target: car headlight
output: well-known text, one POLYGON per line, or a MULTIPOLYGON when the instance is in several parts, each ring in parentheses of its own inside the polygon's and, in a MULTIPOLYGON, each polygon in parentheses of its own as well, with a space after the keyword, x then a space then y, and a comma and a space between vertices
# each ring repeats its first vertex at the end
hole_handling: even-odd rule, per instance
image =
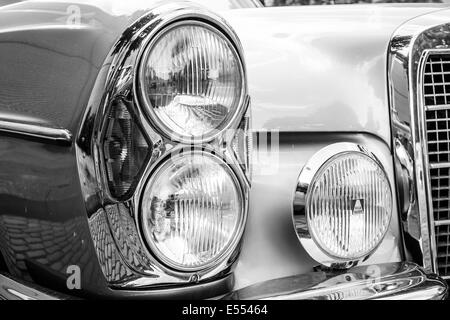
POLYGON ((216 156, 202 151, 195 151, 191 153, 174 154, 163 162, 152 174, 144 189, 141 204, 141 216, 144 236, 151 250, 161 262, 174 269, 182 271, 190 271, 204 269, 220 260, 225 254, 234 249, 240 238, 244 223, 244 196, 238 180, 234 173, 228 165, 216 156))
POLYGON ((203 22, 187 20, 173 24, 152 40, 147 47, 139 67, 138 93, 149 118, 163 134, 172 140, 185 143, 196 142, 202 142, 212 140, 238 118, 242 116, 240 112, 246 95, 245 78, 241 59, 234 46, 228 38, 217 29, 203 22))
POLYGON ((76 144, 81 186, 89 213, 91 230, 101 266, 108 283, 117 286, 148 289, 153 286, 183 286, 194 282, 205 283, 215 278, 228 276, 238 256, 249 205, 251 136, 250 127, 250 99, 248 95, 243 50, 237 34, 223 18, 199 5, 181 2, 159 5, 137 20, 124 31, 105 60, 105 68, 97 80, 90 100, 92 104, 87 108, 76 144), (110 269, 110 260, 103 258, 106 251, 117 268, 110 269), (98 234, 99 230, 112 235, 106 240, 98 234), (128 277, 134 273, 133 281, 128 277))
POLYGON ((352 265, 367 258, 377 247, 381 242, 388 230, 392 213, 392 193, 389 180, 383 168, 377 159, 363 148, 349 143, 341 143, 332 145, 319 151, 305 166, 299 178, 294 203, 294 223, 301 242, 310 255, 317 261, 325 265, 346 266, 352 265))

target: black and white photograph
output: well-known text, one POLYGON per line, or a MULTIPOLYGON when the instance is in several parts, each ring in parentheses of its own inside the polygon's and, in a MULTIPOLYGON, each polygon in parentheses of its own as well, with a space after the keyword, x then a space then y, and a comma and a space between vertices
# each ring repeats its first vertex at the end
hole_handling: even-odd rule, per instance
POLYGON ((303 300, 447 300, 450 277, 450 0, 27 0, 0 0, 0 300, 23 300, 144 301, 157 309, 163 299, 167 319, 272 318, 281 315, 283 302, 290 301, 285 310, 299 308, 303 300))

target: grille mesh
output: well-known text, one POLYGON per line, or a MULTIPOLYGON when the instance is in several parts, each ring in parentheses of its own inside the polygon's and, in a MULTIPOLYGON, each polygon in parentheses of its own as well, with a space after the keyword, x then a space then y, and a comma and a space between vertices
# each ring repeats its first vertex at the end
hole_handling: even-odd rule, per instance
POLYGON ((425 105, 425 124, 427 141, 431 196, 432 196, 433 215, 435 223, 434 227, 436 240, 437 266, 437 272, 442 276, 450 276, 450 223, 450 180, 450 54, 433 54, 428 57, 425 67, 423 92, 425 105))

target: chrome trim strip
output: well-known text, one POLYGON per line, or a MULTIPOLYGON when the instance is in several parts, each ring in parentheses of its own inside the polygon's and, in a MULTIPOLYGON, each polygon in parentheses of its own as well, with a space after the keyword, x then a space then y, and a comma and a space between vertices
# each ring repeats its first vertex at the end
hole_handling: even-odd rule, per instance
POLYGON ((267 281, 234 292, 224 297, 225 300, 306 300, 398 300, 441 300, 446 298, 448 294, 448 287, 446 282, 434 275, 426 274, 418 265, 411 263, 394 263, 390 264, 373 265, 354 268, 344 273, 330 271, 326 272, 316 272, 267 281))
MULTIPOLYGON (((353 143, 342 142, 329 145, 323 148, 313 155, 304 166, 297 180, 292 207, 292 220, 297 236, 303 247, 313 259, 324 266, 339 269, 346 269, 355 266, 369 258, 376 250, 381 243, 385 234, 383 236, 370 252, 357 259, 344 259, 333 256, 320 247, 318 243, 310 229, 307 214, 308 192, 310 189, 316 174, 328 161, 341 154, 345 154, 350 152, 362 154, 374 161, 381 169, 386 177, 386 180, 389 181, 388 177, 384 168, 377 158, 364 147, 353 143)), ((392 188, 389 182, 389 187, 391 195, 391 205, 390 222, 392 217, 392 203, 393 199, 392 188)), ((387 227, 385 233, 389 230, 387 227)))
POLYGON ((411 78, 410 80, 417 81, 417 85, 416 90, 412 94, 416 93, 415 102, 416 100, 416 107, 415 111, 418 116, 418 130, 417 134, 418 136, 417 145, 421 145, 421 155, 423 163, 423 171, 427 205, 428 209, 428 215, 430 240, 431 246, 430 250, 431 256, 431 264, 433 272, 437 272, 437 261, 435 231, 434 225, 433 202, 431 186, 430 170, 430 166, 428 154, 428 144, 425 114, 426 112, 424 102, 423 82, 426 62, 430 53, 430 50, 424 50, 421 54, 419 61, 416 66, 411 68, 415 74, 415 79, 411 78))
POLYGON ((43 126, 35 124, 24 123, 20 123, 6 119, 0 118, 0 132, 3 132, 16 135, 46 140, 50 141, 54 143, 59 143, 68 145, 72 145, 72 134, 68 130, 48 127, 43 126))
POLYGON ((450 168, 450 162, 447 162, 443 163, 437 163, 431 164, 430 163, 429 168, 433 169, 450 168))
POLYGON ((448 109, 450 107, 447 105, 435 105, 431 106, 425 106, 425 110, 427 111, 444 110, 448 109))
POLYGON ((438 220, 440 221, 435 221, 434 224, 434 226, 437 226, 450 225, 450 220, 438 220))

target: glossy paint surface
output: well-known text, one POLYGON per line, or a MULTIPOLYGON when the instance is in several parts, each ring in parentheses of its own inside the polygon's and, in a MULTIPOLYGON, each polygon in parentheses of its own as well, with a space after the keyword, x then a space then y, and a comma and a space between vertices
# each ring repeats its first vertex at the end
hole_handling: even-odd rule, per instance
POLYGON ((80 12, 84 12, 78 24, 70 24, 70 12, 65 4, 46 4, 20 3, 16 5, 0 8, 0 74, 0 119, 54 128, 65 128, 73 134, 77 132, 79 118, 86 106, 94 82, 106 56, 119 33, 129 20, 125 18, 114 18, 91 6, 81 6, 80 12))
POLYGON ((232 11, 223 14, 240 36, 246 56, 249 84, 249 91, 252 98, 253 126, 254 130, 267 129, 278 129, 282 131, 323 132, 368 132, 380 137, 390 145, 389 111, 387 98, 386 69, 387 49, 392 33, 404 22, 416 16, 441 9, 441 6, 358 5, 338 6, 320 6, 273 8, 232 11))

